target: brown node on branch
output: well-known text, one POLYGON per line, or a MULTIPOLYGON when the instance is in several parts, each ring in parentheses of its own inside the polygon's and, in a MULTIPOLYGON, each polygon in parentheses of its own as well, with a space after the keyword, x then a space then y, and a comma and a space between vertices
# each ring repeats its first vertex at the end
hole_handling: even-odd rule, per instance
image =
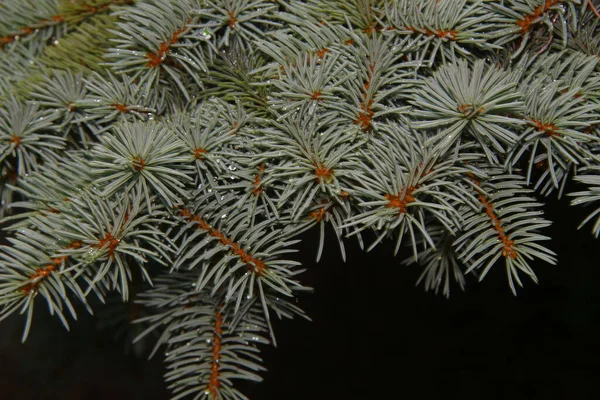
POLYGON ((229 28, 233 29, 237 23, 238 21, 238 20, 235 15, 234 11, 230 11, 228 14, 229 18, 228 23, 229 28))
MULTIPOLYGON (((577 92, 572 96, 575 98, 582 98, 583 96, 583 94, 581 90, 577 92)), ((563 94, 567 93, 569 91, 566 89, 562 89, 560 92, 563 94)))
POLYGON ((359 106, 361 111, 359 113, 357 117, 354 121, 354 124, 359 125, 361 129, 366 132, 370 131, 372 128, 372 119, 374 115, 374 110, 372 109, 373 101, 372 95, 369 94, 369 89, 371 88, 373 76, 375 69, 375 64, 371 63, 369 66, 369 71, 367 79, 363 84, 362 99, 363 99, 359 106))
POLYGON ((332 168, 329 168, 322 164, 318 163, 314 166, 314 174, 316 178, 319 183, 331 183, 333 179, 333 176, 334 172, 332 168))
POLYGON ((444 38, 455 42, 458 38, 457 36, 459 31, 453 30, 436 29, 432 30, 427 28, 420 29, 408 26, 404 29, 414 33, 423 34, 427 36, 435 36, 439 38, 444 38))
POLYGON ((15 134, 14 133, 11 137, 10 143, 14 144, 14 148, 17 149, 20 145, 22 141, 22 137, 18 136, 15 134))
POLYGON ((539 161, 534 164, 536 169, 545 170, 548 168, 549 164, 547 159, 542 159, 544 160, 539 161))
POLYGON ((367 28, 363 29, 363 32, 368 35, 370 35, 374 32, 381 32, 384 28, 376 22, 372 22, 367 28))
POLYGON ((159 49, 155 52, 150 52, 146 53, 146 58, 149 60, 146 64, 147 67, 154 68, 160 66, 163 62, 165 58, 167 53, 170 49, 172 45, 178 42, 181 36, 187 29, 187 25, 190 21, 190 20, 180 29, 174 32, 170 40, 167 41, 160 44, 159 49))
POLYGON ((503 245, 502 256, 516 259, 518 255, 517 251, 514 248, 514 241, 510 239, 506 233, 498 216, 497 216, 491 203, 480 188, 481 182, 475 178, 475 176, 470 172, 466 175, 474 182, 477 187, 475 188, 478 193, 478 201, 484 206, 485 214, 489 217, 492 224, 497 233, 499 238, 503 245))
POLYGON ((209 153, 204 149, 199 147, 194 149, 194 155, 195 159, 204 160, 205 158, 205 154, 209 153))
POLYGON ((231 133, 232 135, 236 135, 238 133, 239 127, 239 122, 235 121, 232 125, 232 129, 231 133))
POLYGON ((361 110, 358 115, 354 122, 355 124, 360 126, 363 131, 370 131, 372 127, 372 119, 374 115, 374 110, 372 109, 373 99, 367 101, 363 101, 360 105, 361 110))
POLYGON ((45 213, 50 212, 48 213, 59 214, 60 212, 60 210, 56 208, 52 207, 47 208, 49 209, 44 210, 40 210, 39 213, 42 215, 48 215, 45 213))
POLYGON ((15 40, 16 36, 7 36, 3 37, 0 37, 0 49, 2 49, 4 45, 11 43, 15 40))
POLYGON ((139 172, 143 170, 144 169, 146 165, 145 160, 141 157, 134 157, 132 160, 132 165, 133 169, 139 172))
POLYGON ((551 123, 543 123, 542 121, 534 120, 530 120, 534 123, 538 132, 543 132, 549 137, 553 136, 557 136, 559 135, 558 130, 559 129, 555 124, 551 123))
POLYGON ((212 355, 211 374, 207 389, 210 392, 213 399, 218 399, 218 389, 220 388, 219 373, 219 366, 221 358, 221 337, 223 333, 222 327, 223 319, 220 311, 217 307, 215 318, 215 325, 213 333, 213 348, 212 355))
POLYGON ((314 91, 311 96, 311 99, 317 101, 323 100, 322 99, 322 95, 321 91, 314 91))
POLYGON ((583 130, 583 133, 588 134, 592 134, 594 129, 594 127, 598 124, 591 124, 583 130))
POLYGON ((262 181, 262 177, 265 168, 263 164, 259 164, 258 168, 258 172, 255 176, 253 182, 252 188, 252 192, 254 195, 258 195, 262 193, 264 189, 261 185, 262 181))
POLYGON ((462 113, 467 119, 471 119, 476 117, 484 112, 486 110, 482 107, 477 107, 474 105, 467 104, 463 104, 458 106, 458 111, 462 113))
POLYGON ((544 4, 537 6, 531 14, 526 15, 521 19, 516 22, 516 25, 520 27, 521 33, 525 33, 529 31, 532 25, 546 12, 553 6, 561 2, 560 0, 545 0, 544 4))
POLYGON ((402 192, 400 192, 396 195, 389 194, 385 194, 385 198, 388 200, 388 204, 386 204, 386 208, 393 208, 398 209, 398 214, 403 214, 407 212, 408 208, 408 204, 415 202, 416 200, 413 195, 413 193, 417 188, 413 186, 409 186, 403 196, 402 192))
POLYGON ((326 53, 330 53, 331 51, 327 48, 322 48, 322 49, 317 51, 316 53, 319 58, 324 58, 326 53))
POLYGON ((53 264, 49 264, 45 266, 38 269, 34 274, 30 275, 30 279, 34 280, 34 281, 20 288, 19 291, 23 292, 26 295, 36 291, 41 281, 49 276, 57 267, 57 266, 53 264))
POLYGON ((120 242, 120 240, 116 238, 110 233, 106 233, 104 237, 105 238, 100 239, 98 245, 96 246, 100 249, 107 248, 109 257, 113 257, 116 249, 120 242))
POLYGON ((122 113, 127 113, 128 111, 128 107, 125 105, 117 103, 113 103, 112 105, 111 103, 111 107, 115 108, 117 110, 122 113))
MULTIPOLYGON (((64 256, 59 256, 52 259, 54 265, 58 267, 59 266, 69 258, 69 256, 67 255, 62 255, 64 256)), ((66 249, 78 249, 82 247, 83 243, 80 241, 75 241, 66 247, 66 249)))
POLYGON ((325 207, 322 207, 317 210, 311 211, 309 214, 309 218, 313 219, 316 221, 314 222, 319 222, 323 220, 324 219, 326 215, 326 211, 325 207))
POLYGON ((425 33, 429 36, 436 36, 439 38, 443 38, 448 39, 453 41, 457 40, 457 36, 458 32, 455 30, 442 30, 442 29, 430 31, 431 30, 426 29, 425 33))

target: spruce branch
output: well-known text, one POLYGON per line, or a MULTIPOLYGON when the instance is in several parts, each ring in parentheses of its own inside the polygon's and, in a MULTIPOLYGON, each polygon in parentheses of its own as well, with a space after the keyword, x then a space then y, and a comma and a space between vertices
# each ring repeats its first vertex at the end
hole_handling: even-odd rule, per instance
POLYGON ((377 239, 367 250, 371 249, 392 232, 396 232, 396 240, 395 253, 397 253, 405 234, 408 234, 415 259, 418 257, 417 244, 421 243, 426 247, 435 245, 428 232, 428 224, 431 217, 450 232, 455 232, 461 225, 462 218, 457 209, 458 204, 470 204, 469 196, 465 188, 455 184, 456 177, 466 172, 465 168, 451 160, 439 159, 430 153, 426 153, 420 156, 410 148, 407 154, 400 154, 393 142, 383 136, 380 141, 372 143, 371 154, 363 153, 362 165, 353 176, 357 186, 347 192, 359 200, 358 206, 362 209, 357 214, 349 218, 342 227, 353 226, 356 233, 372 226, 377 232, 377 239))
POLYGON ((511 168, 527 151, 530 155, 527 170, 527 183, 530 183, 531 171, 536 163, 545 160, 554 186, 559 187, 558 175, 561 170, 563 174, 568 170, 570 163, 578 164, 585 163, 589 155, 584 144, 596 144, 598 137, 584 133, 590 126, 600 122, 599 108, 600 104, 588 101, 579 95, 580 88, 568 89, 563 89, 560 81, 554 81, 546 85, 543 81, 537 80, 528 87, 525 103, 524 119, 527 124, 519 137, 519 143, 513 147, 507 156, 506 163, 511 168))
POLYGON ((425 81, 423 87, 415 90, 413 104, 419 111, 416 121, 411 123, 412 128, 417 129, 443 128, 425 142, 434 146, 434 152, 442 152, 451 148, 456 142, 460 143, 465 133, 475 138, 490 162, 499 163, 498 155, 506 152, 506 147, 514 145, 518 139, 514 129, 524 123, 516 118, 509 117, 508 114, 520 112, 523 108, 522 94, 515 90, 517 82, 511 74, 488 65, 482 60, 477 61, 472 67, 465 60, 460 60, 455 64, 444 65, 425 81))
POLYGON ((274 167, 274 173, 262 181, 265 185, 271 180, 289 179, 289 184, 285 186, 278 201, 278 208, 287 208, 294 222, 306 214, 307 209, 318 194, 324 194, 333 201, 342 204, 342 193, 348 190, 348 178, 357 166, 357 158, 352 156, 365 142, 348 134, 341 126, 333 125, 324 130, 319 129, 320 122, 311 117, 302 119, 297 117, 277 125, 279 129, 271 131, 269 136, 272 140, 269 147, 285 156, 284 162, 274 167))
POLYGON ((256 168, 246 166, 248 159, 244 160, 238 159, 242 168, 238 168, 234 166, 230 166, 231 178, 234 182, 226 182, 213 186, 217 193, 228 193, 231 198, 235 197, 236 201, 232 201, 231 205, 224 209, 224 211, 230 209, 236 212, 247 216, 247 222, 252 226, 263 212, 266 219, 279 221, 283 220, 276 205, 276 201, 280 197, 284 187, 282 183, 275 180, 271 180, 270 176, 276 173, 272 165, 259 164, 256 168))
POLYGON ((92 178, 89 174, 89 163, 82 154, 70 153, 61 161, 54 160, 44 163, 44 169, 20 178, 17 184, 13 183, 8 185, 9 189, 13 190, 24 199, 13 202, 8 207, 24 210, 19 213, 4 218, 2 222, 19 221, 5 228, 9 230, 17 230, 23 225, 28 226, 29 222, 27 218, 39 214, 50 213, 59 211, 57 207, 62 203, 71 201, 71 198, 79 196, 83 192, 87 192, 91 186, 92 178))
POLYGON ((150 210, 151 204, 151 195, 156 194, 169 207, 181 203, 190 196, 185 184, 193 179, 190 176, 192 157, 186 150, 186 146, 174 132, 161 123, 154 123, 146 124, 139 122, 125 123, 115 128, 112 133, 103 135, 100 144, 91 149, 94 158, 90 163, 92 174, 96 177, 94 184, 99 187, 102 196, 110 196, 123 189, 129 191, 134 187, 139 189, 143 194, 150 210))
POLYGON ((67 72, 57 71, 56 73, 48 77, 40 84, 33 86, 30 95, 36 105, 49 110, 53 110, 58 114, 58 118, 54 122, 63 133, 64 137, 76 146, 80 144, 84 147, 88 147, 91 140, 90 134, 80 122, 74 122, 74 120, 78 120, 83 117, 81 112, 76 104, 84 99, 87 94, 87 90, 82 74, 73 75, 67 72))
POLYGON ((39 163, 58 158, 58 153, 65 148, 64 138, 58 135, 53 122, 58 116, 55 112, 40 110, 37 106, 26 104, 13 98, 0 111, 0 162, 12 163, 14 169, 18 175, 25 175, 35 170, 39 163))
POLYGON ((13 0, 8 0, 0 6, 0 51, 10 44, 20 41, 46 43, 66 34, 68 30, 87 19, 97 14, 109 12, 114 6, 132 5, 134 0, 88 0, 84 2, 71 2, 55 0, 27 0, 23 1, 13 0))
POLYGON ((39 229, 69 242, 78 242, 79 246, 58 251, 58 255, 71 257, 77 262, 66 271, 74 271, 76 277, 81 276, 87 283, 86 296, 92 291, 117 290, 125 301, 129 300, 129 281, 132 275, 132 263, 136 266, 143 278, 152 282, 144 266, 150 258, 161 264, 166 264, 170 261, 171 245, 161 240, 165 234, 159 230, 158 225, 166 223, 161 207, 151 205, 152 209, 148 210, 142 193, 131 191, 111 199, 103 199, 97 196, 87 195, 64 203, 58 212, 47 217, 51 221, 39 229))
MULTIPOLYGON (((587 168, 579 174, 574 177, 575 180, 587 186, 587 190, 578 191, 569 194, 569 196, 575 197, 571 200, 571 205, 592 205, 600 199, 600 180, 598 174, 599 168, 596 164, 587 168)), ((579 225, 579 229, 589 222, 593 222, 592 229, 592 234, 596 237, 598 237, 600 233, 600 219, 598 216, 600 209, 596 209, 588 215, 583 222, 579 225)))
POLYGON ((242 103, 249 109, 262 114, 268 113, 267 97, 268 87, 265 83, 268 79, 264 66, 265 60, 260 53, 253 49, 245 49, 233 43, 227 50, 219 52, 211 60, 209 70, 205 76, 198 76, 200 83, 204 90, 196 95, 200 98, 213 100, 218 98, 226 102, 230 108, 232 103, 242 103))
POLYGON ((40 49, 32 49, 20 43, 13 45, 12 53, 12 57, 4 57, 0 58, 0 105, 5 105, 3 104, 15 97, 19 97, 28 91, 22 89, 23 85, 26 89, 28 86, 25 80, 34 80, 31 76, 31 69, 30 60, 36 57, 40 49))
MULTIPOLYGON (((168 381, 174 398, 245 399, 235 380, 259 381, 263 368, 257 344, 276 344, 272 318, 307 317, 294 303, 307 289, 299 279, 301 265, 292 254, 302 232, 318 231, 317 261, 324 253, 332 229, 344 260, 349 237, 355 236, 360 247, 372 236, 366 251, 391 238, 397 254, 403 244, 413 256, 399 262, 420 264, 424 288, 449 296, 452 280, 463 288, 470 273, 483 279, 491 269, 503 264, 513 294, 524 273, 535 281, 534 260, 556 263, 555 254, 544 246, 546 226, 536 194, 564 193, 572 179, 588 186, 571 194, 573 204, 594 204, 598 198, 598 159, 600 131, 600 23, 589 0, 422 0, 316 0, 296 1, 230 0, 39 0, 0 0, 0 194, 8 245, 0 248, 0 321, 20 312, 25 316, 24 340, 31 328, 34 299, 42 299, 66 327, 78 301, 89 310, 88 295, 131 301, 122 309, 136 308, 138 341, 153 334, 159 337, 153 352, 165 350, 168 381), (138 295, 138 275, 149 289, 138 295)), ((599 210, 588 216, 594 235, 600 234, 599 210)))
MULTIPOLYGON (((258 373, 265 370, 258 355, 257 344, 269 344, 268 340, 264 337, 267 327, 259 305, 252 303, 234 319, 230 309, 220 303, 219 296, 209 297, 204 294, 195 292, 194 286, 195 276, 189 272, 177 272, 156 279, 156 287, 140 295, 140 303, 149 308, 156 309, 157 313, 135 321, 148 327, 136 340, 139 340, 150 333, 159 330, 160 335, 153 354, 164 344, 168 371, 166 377, 176 398, 183 398, 193 395, 198 398, 247 399, 232 384, 237 379, 256 381, 262 380, 258 373)), ((275 308, 283 315, 288 316, 301 312, 295 308, 283 306, 275 308)), ((268 303, 274 305, 281 302, 273 297, 268 303)))
POLYGON ((308 109, 309 114, 313 113, 316 107, 333 108, 339 109, 340 98, 336 94, 345 80, 349 79, 351 74, 348 70, 348 62, 338 62, 338 55, 326 55, 331 50, 324 50, 321 57, 305 53, 296 58, 294 66, 284 65, 279 76, 275 81, 270 103, 271 107, 281 112, 281 118, 285 118, 287 110, 291 113, 300 108, 308 109))
POLYGON ((426 61, 431 65, 439 57, 443 61, 453 61, 460 57, 471 57, 471 50, 477 49, 494 50, 500 48, 490 40, 496 27, 491 14, 485 11, 485 0, 427 0, 423 1, 413 0, 385 1, 385 17, 382 22, 383 29, 402 35, 408 35, 413 36, 418 44, 413 45, 418 48, 417 60, 426 61))
POLYGON ((600 13, 593 3, 592 0, 587 0, 587 4, 594 14, 594 15, 600 19, 600 13))
POLYGON ((273 21, 272 13, 278 6, 272 2, 257 0, 208 0, 203 8, 199 12, 200 18, 211 22, 209 23, 200 24, 201 28, 211 31, 217 36, 216 47, 220 49, 235 45, 245 48, 249 42, 259 40, 263 38, 267 30, 272 27, 281 27, 281 24, 273 21))
POLYGON ((236 142, 234 134, 238 127, 223 122, 220 114, 222 105, 214 103, 204 103, 197 106, 198 117, 192 120, 188 114, 182 114, 174 115, 170 124, 172 130, 176 132, 185 145, 186 151, 194 161, 196 171, 195 178, 197 187, 206 188, 214 185, 218 177, 222 176, 226 171, 232 168, 226 166, 227 155, 224 149, 236 142))
MULTIPOLYGON (((307 210, 307 214, 300 220, 295 223, 286 226, 285 231, 291 237, 299 235, 304 232, 314 228, 317 224, 319 228, 319 245, 316 256, 316 262, 319 262, 325 247, 325 233, 326 225, 330 224, 333 229, 335 235, 338 243, 342 259, 345 263, 346 259, 346 253, 344 241, 345 237, 352 235, 352 227, 342 227, 345 223, 356 211, 358 207, 349 200, 350 196, 348 192, 343 191, 339 193, 343 200, 342 204, 333 202, 326 196, 321 195, 316 198, 313 205, 307 210)), ((360 248, 364 250, 364 245, 362 237, 359 232, 353 234, 356 236, 360 248)))
POLYGON ((0 312, 0 321, 17 311, 21 314, 25 314, 25 324, 22 341, 26 340, 32 324, 34 300, 38 293, 46 301, 50 314, 58 316, 65 328, 69 330, 69 325, 65 315, 67 310, 73 319, 77 319, 77 315, 69 297, 70 293, 83 303, 89 312, 91 312, 79 283, 72 274, 62 272, 70 261, 68 255, 54 255, 62 249, 75 249, 81 247, 81 242, 75 241, 57 241, 55 237, 35 230, 26 228, 21 230, 15 238, 9 239, 11 246, 2 246, 0 253, 0 304, 2 308, 0 312))
POLYGON ((85 80, 86 96, 78 101, 73 102, 72 106, 83 111, 83 115, 73 121, 77 123, 81 123, 86 125, 88 129, 96 135, 100 135, 106 130, 112 127, 115 122, 125 121, 148 120, 162 110, 161 97, 159 92, 155 91, 145 93, 141 85, 134 82, 134 79, 125 75, 117 76, 110 74, 104 76, 95 73, 85 80))
POLYGON ((452 278, 464 292, 465 288, 465 273, 456 253, 452 245, 455 239, 451 234, 443 229, 432 232, 431 236, 435 244, 435 248, 427 248, 418 253, 418 261, 412 258, 406 259, 403 263, 408 265, 416 263, 424 269, 417 281, 417 285, 423 282, 426 291, 432 290, 437 294, 442 287, 441 293, 448 298, 450 294, 450 286, 452 278))
POLYGON ((38 62, 43 68, 60 69, 67 71, 81 71, 85 73, 92 71, 103 73, 105 69, 101 64, 106 61, 104 56, 110 47, 111 41, 114 37, 114 33, 112 33, 116 26, 117 17, 110 13, 100 13, 78 24, 64 36, 57 40, 54 40, 50 46, 46 46, 39 56, 38 62))
POLYGON ((199 72, 207 70, 203 48, 199 47, 200 42, 208 42, 211 36, 207 31, 194 29, 198 17, 194 15, 193 0, 177 1, 171 0, 167 1, 147 0, 139 3, 135 8, 116 13, 123 19, 118 24, 119 29, 113 32, 118 36, 113 41, 116 45, 106 56, 117 73, 127 73, 138 80, 140 86, 144 88, 146 93, 162 79, 175 83, 184 95, 189 99, 189 94, 184 85, 185 75, 196 76, 199 72))
POLYGON ((58 14, 59 7, 58 0, 42 0, 38 1, 30 0, 21 1, 15 0, 8 0, 0 4, 0 51, 5 51, 10 48, 12 44, 18 41, 32 41, 45 42, 54 36, 64 34, 66 26, 63 17, 58 14))
POLYGON ((600 39, 596 34, 600 21, 591 13, 586 13, 579 20, 575 28, 570 32, 570 36, 568 39, 568 47, 571 49, 582 52, 589 55, 596 55, 600 54, 600 39))
POLYGON ((295 251, 287 248, 297 242, 296 240, 280 241, 281 230, 270 229, 271 224, 268 220, 252 226, 244 222, 244 216, 232 218, 221 214, 214 200, 200 206, 194 213, 186 209, 180 210, 187 223, 177 237, 182 237, 182 239, 173 268, 200 269, 196 286, 196 291, 202 291, 205 287, 210 286, 213 294, 221 288, 227 288, 224 302, 234 301, 236 312, 240 307, 245 297, 252 298, 257 291, 269 322, 265 293, 272 290, 281 295, 291 297, 296 290, 302 290, 303 286, 293 279, 301 270, 293 270, 301 264, 295 261, 283 259, 284 255, 295 251), (214 255, 220 253, 225 255, 214 264, 209 261, 214 255), (207 221, 208 217, 200 217, 207 214, 212 218, 207 221), (187 232, 190 228, 194 228, 191 232, 187 232))
MULTIPOLYGON (((520 43, 510 58, 515 58, 523 52, 530 38, 535 36, 535 32, 543 23, 551 33, 550 42, 554 39, 553 32, 556 20, 560 19, 559 30, 559 35, 562 39, 562 48, 566 47, 568 35, 566 17, 567 7, 573 19, 573 25, 576 25, 577 12, 576 5, 582 4, 580 0, 509 0, 506 4, 493 2, 488 6, 497 16, 495 20, 497 28, 496 36, 498 45, 502 45, 520 38, 520 43)), ((541 48, 541 52, 548 48, 547 45, 541 48)))
POLYGON ((479 210, 463 209, 464 223, 462 227, 463 232, 453 244, 460 260, 468 265, 467 273, 476 270, 481 270, 478 279, 482 280, 499 259, 504 260, 509 285, 512 291, 516 293, 515 282, 522 287, 518 273, 523 272, 537 283, 537 279, 529 264, 530 261, 537 258, 552 264, 556 263, 555 254, 537 242, 550 239, 537 231, 551 224, 541 217, 542 212, 537 210, 541 205, 531 194, 531 190, 526 188, 521 176, 504 174, 500 169, 487 169, 489 178, 481 180, 470 174, 468 175, 481 206, 479 210))

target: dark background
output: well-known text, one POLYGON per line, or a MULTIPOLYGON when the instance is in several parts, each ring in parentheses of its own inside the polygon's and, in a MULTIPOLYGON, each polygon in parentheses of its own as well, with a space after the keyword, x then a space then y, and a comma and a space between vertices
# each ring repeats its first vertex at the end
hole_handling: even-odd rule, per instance
MULTIPOLYGON (((316 293, 302 297, 301 304, 314 321, 283 321, 275 324, 279 348, 263 347, 263 356, 268 370, 261 385, 244 384, 239 386, 252 400, 283 399, 444 399, 451 398, 474 399, 598 399, 597 382, 600 377, 600 244, 590 233, 591 225, 575 230, 588 210, 568 206, 568 199, 558 200, 549 198, 545 215, 555 223, 545 232, 554 239, 547 245, 559 254, 558 267, 540 263, 533 266, 540 281, 538 285, 528 280, 515 298, 509 291, 503 266, 492 271, 481 284, 470 278, 465 293, 454 286, 449 300, 414 286, 419 274, 419 267, 400 265, 401 256, 393 258, 391 246, 382 245, 368 253, 361 252, 352 240, 347 243, 348 263, 341 263, 334 236, 329 232, 326 240, 327 248, 320 263, 314 264, 318 240, 315 232, 305 235, 301 248, 301 260, 310 270, 303 275, 304 284, 314 287, 316 293)), ((19 344, 23 321, 18 315, 0 324, 0 400, 99 399, 169 399, 169 393, 162 382, 163 367, 159 356, 149 362, 125 351, 124 335, 115 341, 115 328, 98 326, 98 321, 83 313, 69 334, 39 303, 29 340, 23 345, 19 344)))

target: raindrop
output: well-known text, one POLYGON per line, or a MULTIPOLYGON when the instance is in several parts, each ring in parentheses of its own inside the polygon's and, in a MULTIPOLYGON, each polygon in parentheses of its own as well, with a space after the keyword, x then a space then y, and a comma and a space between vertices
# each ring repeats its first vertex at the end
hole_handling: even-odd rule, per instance
POLYGON ((211 33, 208 29, 204 29, 201 33, 201 35, 202 39, 206 40, 210 40, 212 38, 212 34, 211 33))

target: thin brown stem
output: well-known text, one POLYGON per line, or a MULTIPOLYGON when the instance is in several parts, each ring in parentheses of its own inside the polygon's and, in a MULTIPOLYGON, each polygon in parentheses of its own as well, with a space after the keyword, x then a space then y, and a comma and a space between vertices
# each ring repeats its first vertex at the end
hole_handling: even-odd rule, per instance
POLYGON ((588 4, 593 13, 600 19, 600 13, 596 8, 593 3, 592 0, 588 0, 588 4))

